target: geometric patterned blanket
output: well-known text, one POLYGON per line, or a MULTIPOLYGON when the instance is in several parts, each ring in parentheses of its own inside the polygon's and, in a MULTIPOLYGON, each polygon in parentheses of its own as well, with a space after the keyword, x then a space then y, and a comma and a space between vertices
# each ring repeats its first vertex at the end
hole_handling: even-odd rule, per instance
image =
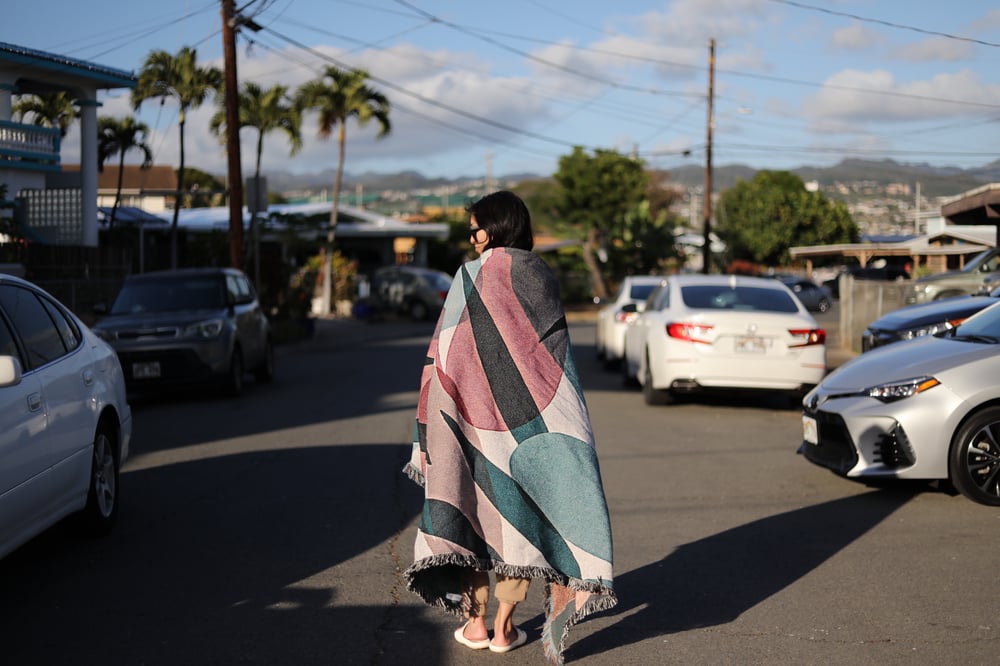
POLYGON ((512 248, 494 248, 462 266, 452 285, 433 336, 422 373, 412 457, 404 471, 424 488, 425 498, 415 546, 414 563, 404 573, 407 587, 429 603, 463 616, 471 601, 462 583, 469 569, 545 580, 545 621, 541 642, 548 660, 562 664, 568 629, 587 615, 617 605, 613 589, 611 530, 589 416, 571 353, 569 334, 556 277, 541 258, 531 252, 512 248))

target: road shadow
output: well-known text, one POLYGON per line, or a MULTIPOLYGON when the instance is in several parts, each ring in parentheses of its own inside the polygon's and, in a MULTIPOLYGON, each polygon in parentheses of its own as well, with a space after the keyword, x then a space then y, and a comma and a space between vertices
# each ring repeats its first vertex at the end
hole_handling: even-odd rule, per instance
MULTIPOLYGON (((11 664, 144 664, 148 666, 190 664, 304 664, 369 663, 380 651, 377 628, 392 614, 398 582, 395 541, 421 508, 422 491, 400 472, 411 448, 399 444, 363 443, 237 454, 164 465, 123 473, 121 480, 123 502, 114 534, 104 539, 78 539, 67 529, 53 529, 0 562, 0 624, 3 628, 3 662, 11 664), (351 560, 374 549, 377 569, 351 560)), ((402 564, 407 566, 412 543, 398 544, 402 564)))
MULTIPOLYGON (((615 588, 621 602, 612 613, 621 618, 608 627, 570 643, 566 653, 567 660, 591 656, 659 636, 727 623, 810 573, 872 529, 913 497, 910 491, 879 490, 795 510, 761 519, 679 547, 665 558, 615 577, 615 588)), ((530 622, 541 623, 540 615, 530 622)))

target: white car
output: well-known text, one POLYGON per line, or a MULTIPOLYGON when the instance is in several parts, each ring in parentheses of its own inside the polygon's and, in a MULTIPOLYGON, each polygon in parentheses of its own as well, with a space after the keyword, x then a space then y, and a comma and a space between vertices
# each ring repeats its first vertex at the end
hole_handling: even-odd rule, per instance
POLYGON ((728 275, 679 275, 668 277, 648 298, 642 313, 627 329, 622 370, 626 383, 640 383, 647 404, 668 404, 678 395, 707 390, 728 390, 745 389, 782 392, 792 397, 797 405, 802 396, 822 379, 826 372, 826 333, 786 285, 775 279, 728 275))
POLYGON ((629 323, 638 316, 638 306, 645 302, 650 293, 663 281, 663 276, 628 276, 624 278, 615 295, 611 300, 601 302, 602 307, 598 310, 596 326, 596 348, 598 359, 605 361, 606 367, 612 367, 624 356, 624 345, 625 331, 629 323))
POLYGON ((55 299, 29 282, 0 273, 0 471, 0 558, 67 516, 78 513, 82 523, 94 533, 106 533, 114 524, 118 509, 118 473, 128 456, 133 424, 122 371, 116 353, 55 299))
POLYGON ((977 502, 1000 507, 1000 304, 991 305, 950 330, 870 350, 836 369, 803 399, 803 442, 798 451, 808 460, 850 479, 868 483, 888 479, 947 480, 964 495, 977 502))

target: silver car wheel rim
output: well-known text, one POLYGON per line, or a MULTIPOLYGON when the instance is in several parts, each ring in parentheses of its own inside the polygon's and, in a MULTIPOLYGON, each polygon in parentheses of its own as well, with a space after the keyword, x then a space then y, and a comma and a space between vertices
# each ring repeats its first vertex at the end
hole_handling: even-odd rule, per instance
POLYGON ((112 514, 115 503, 116 486, 115 471, 115 462, 110 442, 106 436, 102 434, 97 437, 94 448, 93 471, 92 485, 98 508, 102 516, 106 518, 112 514))
POLYGON ((966 466, 968 477, 980 490, 989 495, 1000 498, 1000 445, 994 435, 995 430, 1000 424, 994 423, 983 427, 971 438, 966 448, 966 466))

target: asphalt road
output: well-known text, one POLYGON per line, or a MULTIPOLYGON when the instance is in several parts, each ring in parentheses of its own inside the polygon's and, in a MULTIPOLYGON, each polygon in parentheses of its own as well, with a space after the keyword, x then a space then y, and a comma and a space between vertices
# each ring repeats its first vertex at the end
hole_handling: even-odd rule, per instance
MULTIPOLYGON (((0 563, 0 664, 226 665, 231 664, 541 664, 541 585, 534 585, 516 617, 532 641, 505 656, 471 652, 450 639, 456 619, 426 606, 400 586, 399 571, 409 564, 421 494, 399 471, 406 459, 421 364, 432 325, 388 323, 329 329, 315 341, 280 350, 275 384, 249 386, 240 400, 194 395, 136 403, 134 453, 121 478, 123 503, 116 532, 104 540, 80 540, 67 525, 53 529, 0 563)), ((740 397, 651 408, 594 359, 592 325, 574 322, 571 334, 596 433, 615 537, 617 608, 573 627, 565 657, 573 664, 994 664, 1000 662, 1000 512, 922 485, 870 490, 812 466, 794 453, 800 439, 800 416, 781 401, 740 397)))

